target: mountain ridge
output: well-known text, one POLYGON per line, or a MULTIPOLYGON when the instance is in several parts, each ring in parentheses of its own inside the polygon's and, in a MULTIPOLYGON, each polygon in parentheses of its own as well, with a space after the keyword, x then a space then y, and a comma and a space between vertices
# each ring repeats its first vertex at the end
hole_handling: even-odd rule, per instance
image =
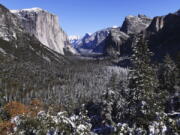
POLYGON ((130 15, 126 17, 121 27, 113 26, 105 29, 99 30, 90 35, 86 34, 85 35, 84 37, 75 42, 73 46, 80 52, 80 54, 84 53, 88 54, 87 53, 91 54, 96 53, 104 55, 110 55, 114 56, 121 53, 119 51, 115 51, 118 47, 120 51, 120 49, 119 47, 123 45, 121 45, 116 44, 122 42, 121 44, 125 42, 124 40, 127 40, 127 36, 129 36, 133 34, 137 34, 146 29, 150 24, 152 20, 152 19, 144 15, 141 15, 135 16, 130 15), (107 40, 111 38, 110 37, 114 39, 110 42, 107 40), (115 36, 115 32, 117 35, 119 36, 115 36), (119 31, 119 34, 117 34, 118 32, 116 31, 119 31), (114 53, 116 54, 111 54, 114 53))
POLYGON ((42 44, 34 35, 31 35, 22 28, 24 28, 19 21, 19 20, 16 15, 15 15, 8 10, 7 8, 2 5, 0 5, 0 27, 1 25, 0 33, 1 45, 0 43, 1 52, 6 52, 7 57, 8 56, 13 56, 10 58, 14 59, 25 60, 29 61, 30 60, 32 62, 37 60, 35 59, 31 59, 31 57, 36 57, 38 62, 39 59, 42 63, 42 61, 49 63, 61 63, 61 60, 63 64, 64 58, 61 54, 60 54, 42 44), (27 55, 25 53, 26 51, 27 55), (32 56, 29 55, 31 54, 32 56))

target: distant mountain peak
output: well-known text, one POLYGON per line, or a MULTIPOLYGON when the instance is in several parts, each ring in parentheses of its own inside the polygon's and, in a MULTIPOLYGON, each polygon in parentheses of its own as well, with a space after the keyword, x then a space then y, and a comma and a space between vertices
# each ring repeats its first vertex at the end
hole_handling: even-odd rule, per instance
POLYGON ((91 33, 87 32, 89 33, 85 33, 85 36, 91 36, 93 34, 91 33))
POLYGON ((118 28, 119 27, 115 25, 111 27, 113 28, 114 29, 118 28))
POLYGON ((138 16, 134 16, 130 15, 126 17, 121 28, 121 32, 122 31, 128 34, 135 34, 141 32, 141 31, 146 29, 150 24, 152 20, 152 19, 147 17, 147 16, 139 14, 138 16))
POLYGON ((130 18, 134 18, 136 16, 130 15, 129 15, 125 17, 126 19, 130 18))
POLYGON ((180 15, 180 9, 176 12, 175 13, 176 15, 180 15))
POLYGON ((69 35, 69 40, 76 40, 80 39, 80 36, 76 35, 71 35, 70 37, 69 35))
POLYGON ((71 44, 74 48, 76 48, 75 45, 80 39, 81 37, 77 35, 72 35, 68 37, 71 44))
POLYGON ((138 17, 141 18, 148 18, 146 15, 142 14, 138 14, 138 17))

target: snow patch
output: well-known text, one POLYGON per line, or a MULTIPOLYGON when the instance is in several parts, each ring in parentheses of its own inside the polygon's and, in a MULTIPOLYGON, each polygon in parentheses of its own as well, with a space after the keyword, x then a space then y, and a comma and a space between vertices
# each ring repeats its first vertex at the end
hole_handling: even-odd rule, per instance
POLYGON ((77 35, 71 35, 73 36, 69 36, 69 40, 79 40, 81 37, 77 35))
POLYGON ((77 132, 81 135, 85 135, 83 133, 86 129, 87 127, 85 125, 81 124, 77 127, 77 132))
POLYGON ((17 13, 22 11, 33 12, 37 12, 46 11, 42 9, 37 7, 33 7, 35 8, 22 9, 18 10, 9 10, 13 13, 17 13))
POLYGON ((117 26, 112 26, 113 29, 114 27, 114 29, 119 27, 117 26))

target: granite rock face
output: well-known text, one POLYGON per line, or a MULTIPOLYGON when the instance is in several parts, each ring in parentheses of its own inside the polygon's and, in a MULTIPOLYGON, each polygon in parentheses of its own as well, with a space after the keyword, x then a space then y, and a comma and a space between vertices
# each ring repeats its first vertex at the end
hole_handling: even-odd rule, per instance
POLYGON ((5 58, 5 62, 8 59, 12 60, 14 59, 18 61, 23 63, 24 61, 32 63, 35 63, 36 65, 40 65, 44 63, 58 64, 58 63, 62 64, 64 61, 64 56, 56 52, 42 44, 35 36, 30 35, 30 33, 26 32, 21 24, 21 23, 18 17, 12 13, 7 8, 2 5, 0 5, 0 60, 3 56, 5 58))
POLYGON ((148 30, 149 30, 153 32, 157 32, 161 30, 163 28, 164 24, 164 16, 159 16, 161 17, 155 17, 152 22, 148 28, 148 30))
POLYGON ((109 56, 116 57, 122 55, 125 51, 126 43, 129 38, 129 37, 130 36, 125 33, 121 31, 119 30, 121 29, 112 29, 110 32, 110 33, 106 40, 105 45, 106 43, 105 50, 105 54, 109 56))
POLYGON ((42 9, 38 8, 34 8, 30 9, 14 10, 11 10, 11 12, 15 14, 19 19, 22 25, 27 32, 31 34, 29 35, 34 35, 40 42, 48 47, 53 50, 61 54, 65 54, 65 52, 71 51, 69 52, 74 53, 75 53, 75 51, 71 46, 69 42, 68 37, 66 34, 59 25, 57 16, 50 13, 42 9))
POLYGON ((152 52, 153 51, 155 55, 155 56, 157 59, 161 59, 167 54, 169 54, 174 59, 180 56, 180 15, 179 13, 180 11, 176 11, 178 12, 168 14, 168 15, 156 17, 153 20, 150 26, 147 28, 145 33, 144 33, 147 39, 148 41, 149 39, 149 46, 152 52))
POLYGON ((152 20, 152 19, 149 18, 144 15, 140 15, 136 16, 128 16, 126 17, 124 22, 123 23, 122 28, 121 26, 121 31, 122 31, 128 34, 135 34, 139 33, 147 28, 150 24, 152 20))
POLYGON ((0 5, 0 38, 4 39, 2 40, 10 41, 17 38, 17 33, 19 30, 19 32, 23 31, 18 20, 14 15, 10 13, 8 9, 2 5, 0 5))

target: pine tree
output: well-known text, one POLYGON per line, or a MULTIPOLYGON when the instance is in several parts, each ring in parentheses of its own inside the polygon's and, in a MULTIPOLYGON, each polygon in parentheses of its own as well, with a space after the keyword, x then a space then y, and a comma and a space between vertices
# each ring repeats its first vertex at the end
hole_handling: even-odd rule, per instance
POLYGON ((113 74, 110 79, 108 84, 107 85, 107 89, 103 95, 102 98, 103 98, 102 101, 102 105, 103 109, 101 113, 103 119, 105 124, 111 125, 114 124, 112 116, 112 113, 114 108, 113 108, 115 101, 115 95, 117 87, 116 74, 113 74))
POLYGON ((127 102, 126 98, 128 97, 128 91, 129 89, 127 87, 128 81, 126 80, 122 80, 124 81, 119 82, 118 86, 119 86, 115 94, 116 94, 113 109, 113 113, 112 111, 113 118, 115 122, 122 122, 127 118, 124 116, 126 113, 127 102))
POLYGON ((108 89, 103 95, 102 107, 103 107, 101 114, 102 117, 104 121, 103 123, 106 124, 111 125, 113 124, 112 115, 114 101, 114 97, 115 95, 114 91, 113 91, 110 89, 108 89))
POLYGON ((161 70, 160 79, 160 85, 161 89, 166 90, 171 94, 174 94, 175 92, 176 87, 178 83, 178 71, 176 65, 169 55, 167 54, 164 59, 162 67, 160 70, 161 70))
POLYGON ((147 127, 149 121, 155 118, 155 112, 159 109, 156 98, 156 94, 155 92, 158 86, 158 83, 155 71, 154 70, 151 63, 151 59, 152 53, 149 51, 147 43, 143 37, 142 35, 139 35, 134 38, 134 44, 132 45, 133 49, 133 54, 131 58, 131 59, 133 66, 129 74, 129 89, 130 87, 129 96, 129 103, 128 105, 129 109, 129 113, 131 117, 131 121, 135 123, 139 126, 143 126, 147 127))
POLYGON ((175 104, 179 104, 179 98, 176 94, 180 88, 179 84, 179 80, 178 79, 179 73, 178 69, 176 65, 169 55, 167 54, 164 59, 163 63, 160 69, 160 73, 159 77, 160 83, 160 89, 165 92, 167 93, 165 99, 165 104, 166 102, 165 112, 169 112, 177 110, 179 110, 179 106, 175 104))

